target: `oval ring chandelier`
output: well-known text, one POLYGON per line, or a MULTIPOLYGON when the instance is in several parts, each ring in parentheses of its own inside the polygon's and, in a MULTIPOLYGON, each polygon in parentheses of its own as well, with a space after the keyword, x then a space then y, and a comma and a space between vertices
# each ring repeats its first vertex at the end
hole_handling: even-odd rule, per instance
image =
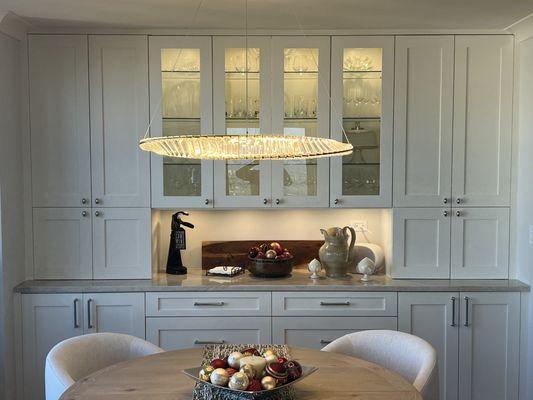
MULTIPOLYGON (((192 135, 148 137, 152 121, 161 106, 162 98, 152 117, 144 138, 139 142, 139 146, 142 150, 152 152, 161 156, 190 159, 211 160, 292 160, 350 155, 354 148, 348 140, 341 121, 340 125, 347 143, 328 138, 301 136, 266 134, 248 134, 248 128, 245 134, 233 135, 192 135)), ((246 65, 248 65, 248 1, 245 0, 245 45, 246 65)), ((191 26, 193 26, 203 0, 199 0, 191 26)), ((246 88, 246 97, 248 97, 248 75, 247 71, 245 80, 246 88)), ((332 104, 332 113, 335 111, 332 104)), ((313 60, 317 63, 313 55, 313 60)))

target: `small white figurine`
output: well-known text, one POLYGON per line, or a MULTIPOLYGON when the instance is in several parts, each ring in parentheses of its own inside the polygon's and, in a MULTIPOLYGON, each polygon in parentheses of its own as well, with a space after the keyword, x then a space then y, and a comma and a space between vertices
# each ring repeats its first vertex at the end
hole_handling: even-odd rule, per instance
POLYGON ((308 270, 313 274, 309 277, 312 279, 317 279, 321 277, 317 274, 322 270, 322 266, 320 262, 320 261, 315 258, 308 264, 308 270))
POLYGON ((372 275, 375 271, 375 265, 373 261, 369 258, 365 256, 357 265, 357 272, 363 274, 362 278, 359 281, 366 282, 370 281, 369 275, 372 275))

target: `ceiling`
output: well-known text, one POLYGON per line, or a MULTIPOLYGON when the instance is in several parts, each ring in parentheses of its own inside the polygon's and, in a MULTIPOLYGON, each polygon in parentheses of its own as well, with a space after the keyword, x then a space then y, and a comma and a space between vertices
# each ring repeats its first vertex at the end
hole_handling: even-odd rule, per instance
MULTIPOLYGON (((355 29, 359 30, 378 29, 414 30, 453 29, 502 29, 533 13, 533 0, 248 0, 250 29, 298 29, 298 19, 304 29, 355 29)), ((200 0, 0 0, 0 11, 11 11, 23 17, 36 27, 61 27, 84 28, 110 27, 131 28, 189 28, 196 8, 200 0)), ((199 29, 242 29, 244 24, 244 0, 204 0, 193 27, 199 29)))

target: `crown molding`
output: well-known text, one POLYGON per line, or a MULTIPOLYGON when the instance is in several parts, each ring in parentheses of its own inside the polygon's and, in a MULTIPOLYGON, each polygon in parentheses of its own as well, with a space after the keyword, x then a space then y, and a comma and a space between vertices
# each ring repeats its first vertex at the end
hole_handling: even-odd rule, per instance
POLYGON ((523 41, 533 37, 533 13, 517 21, 506 28, 505 30, 515 35, 516 39, 519 41, 523 41))
POLYGON ((10 37, 19 41, 23 40, 28 32, 32 27, 30 23, 21 17, 14 13, 10 11, 4 12, 0 11, 0 32, 10 37))

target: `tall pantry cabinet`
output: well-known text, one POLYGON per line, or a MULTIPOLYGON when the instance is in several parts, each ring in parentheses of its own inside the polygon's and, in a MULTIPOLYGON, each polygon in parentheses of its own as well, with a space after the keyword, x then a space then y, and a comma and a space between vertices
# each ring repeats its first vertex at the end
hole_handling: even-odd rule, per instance
POLYGON ((143 137, 148 121, 148 60, 147 37, 140 36, 32 35, 29 39, 29 77, 32 197, 33 201, 34 273, 35 279, 149 278, 151 273, 150 246, 151 219, 150 202, 149 155, 138 150, 138 140, 143 137))
POLYGON ((395 91, 393 238, 393 276, 404 278, 508 278, 512 113, 513 64, 513 37, 509 35, 496 35, 438 36, 400 36, 396 38, 395 91))

